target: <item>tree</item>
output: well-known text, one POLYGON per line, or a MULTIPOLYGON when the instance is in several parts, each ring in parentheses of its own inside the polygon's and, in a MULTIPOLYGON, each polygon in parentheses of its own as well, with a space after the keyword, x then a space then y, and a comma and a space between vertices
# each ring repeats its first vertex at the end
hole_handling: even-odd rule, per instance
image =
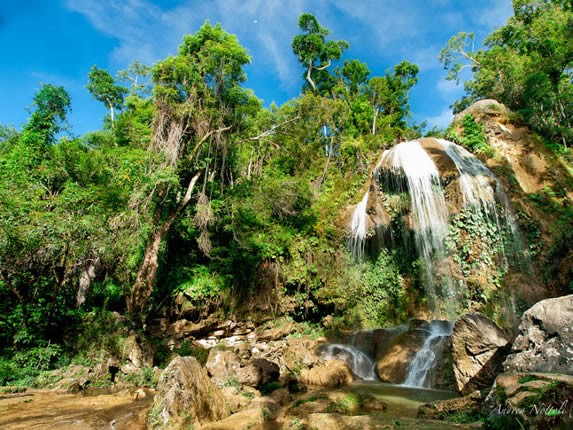
POLYGON ((402 61, 394 67, 392 71, 388 70, 384 77, 374 77, 369 81, 370 99, 374 112, 372 123, 372 134, 376 134, 376 124, 378 115, 381 114, 387 117, 389 126, 404 128, 403 121, 409 111, 408 96, 409 90, 417 83, 419 67, 407 61, 402 61))
POLYGON ((350 60, 345 60, 342 67, 340 71, 341 76, 346 79, 347 85, 349 90, 352 95, 355 95, 364 87, 368 80, 368 76, 370 75, 370 71, 367 65, 355 59, 350 60))
MULTIPOLYGON (((155 206, 154 223, 137 275, 127 302, 128 310, 135 322, 143 317, 146 304, 154 289, 157 277, 161 244, 175 221, 185 210, 193 198, 194 189, 202 173, 204 178, 203 189, 207 186, 207 178, 217 178, 224 183, 229 163, 226 157, 228 150, 228 133, 239 128, 245 117, 243 107, 253 103, 252 96, 239 85, 247 78, 242 67, 250 61, 248 53, 240 44, 235 36, 227 33, 218 24, 213 26, 206 22, 196 34, 184 36, 177 56, 170 57, 154 66, 152 74, 156 101, 156 115, 150 149, 162 155, 164 161, 161 167, 172 173, 169 179, 157 183, 152 196, 155 206)), ((198 246, 205 252, 209 252, 204 242, 198 246)))
POLYGON ((128 69, 119 71, 118 76, 120 80, 129 82, 131 86, 129 91, 131 95, 138 94, 141 98, 149 95, 151 83, 149 79, 151 75, 151 67, 141 63, 137 59, 131 64, 129 65, 128 69))
POLYGON ((128 92, 127 88, 116 84, 115 79, 106 70, 100 69, 94 65, 88 74, 89 82, 86 87, 95 99, 105 104, 109 109, 111 122, 113 127, 115 118, 114 117, 114 109, 121 109, 124 97, 128 92))
POLYGON ((298 23, 300 30, 304 32, 295 36, 292 42, 292 47, 294 52, 305 69, 304 78, 314 93, 315 92, 326 89, 321 87, 322 82, 327 84, 331 75, 325 70, 331 66, 332 62, 340 59, 344 50, 349 47, 348 42, 343 40, 331 41, 326 41, 326 37, 331 31, 321 26, 316 18, 311 13, 303 13, 300 17, 298 23))
POLYGON ((24 127, 24 132, 33 133, 37 134, 37 138, 41 139, 44 143, 49 145, 55 142, 56 135, 63 130, 67 115, 71 109, 71 99, 69 95, 63 87, 45 83, 35 95, 33 105, 35 109, 26 125, 24 127))
POLYGON ((473 45, 474 39, 472 33, 461 33, 452 37, 441 53, 440 59, 449 72, 447 78, 458 81, 463 70, 470 67, 473 76, 463 84, 467 95, 453 105, 455 112, 459 112, 474 101, 483 98, 494 98, 513 110, 521 112, 533 128, 550 139, 560 142, 566 148, 573 140, 573 105, 571 101, 573 92, 573 8, 570 2, 559 0, 513 0, 514 14, 505 25, 493 31, 484 41, 484 48, 476 50, 473 45))

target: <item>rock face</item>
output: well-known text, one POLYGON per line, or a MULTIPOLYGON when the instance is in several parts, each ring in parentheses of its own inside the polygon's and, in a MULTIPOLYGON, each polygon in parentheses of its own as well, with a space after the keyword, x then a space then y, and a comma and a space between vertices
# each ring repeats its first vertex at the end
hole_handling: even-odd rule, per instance
POLYGON ((523 314, 519 328, 520 333, 514 342, 511 353, 503 364, 504 370, 508 372, 553 372, 573 375, 573 295, 539 301, 523 314))
POLYGON ((270 382, 279 381, 280 369, 278 365, 272 362, 262 358, 254 358, 246 366, 239 369, 237 374, 238 382, 248 386, 260 388, 265 384, 270 382))
POLYGON ((497 376, 493 387, 482 406, 482 414, 489 417, 490 424, 503 420, 504 427, 497 426, 492 428, 519 428, 542 429, 573 429, 573 414, 571 408, 573 400, 573 376, 560 374, 544 373, 531 373, 503 373, 497 376), (513 423, 507 421, 512 417, 513 423))
POLYGON ((127 363, 122 366, 121 370, 125 373, 133 373, 144 367, 152 367, 153 365, 154 350, 151 344, 147 341, 145 341, 135 335, 130 335, 126 340, 124 348, 128 352, 127 363))
POLYGON ((252 358, 246 365, 242 366, 239 357, 234 353, 230 351, 223 351, 212 348, 209 353, 206 367, 213 382, 221 385, 229 382, 234 378, 239 384, 254 387, 260 387, 269 382, 278 381, 280 374, 280 369, 278 365, 268 360, 261 358, 252 358))
POLYGON ((479 413, 482 405, 483 399, 480 392, 477 391, 464 397, 456 398, 445 400, 440 400, 421 405, 418 410, 418 417, 440 420, 446 420, 451 415, 459 411, 479 413))
POLYGON ((454 375, 458 391, 465 395, 477 389, 487 388, 491 386, 497 374, 503 372, 502 363, 509 351, 511 345, 509 340, 498 326, 486 317, 477 313, 471 313, 465 315, 455 323, 452 335, 452 356, 454 364, 454 375))
POLYGON ((150 415, 150 420, 154 429, 168 429, 185 428, 189 425, 194 426, 224 419, 228 415, 223 394, 209 378, 205 369, 192 357, 176 357, 169 365, 162 374, 158 384, 157 392, 150 415))
POLYGON ((519 117, 495 100, 481 100, 455 116, 454 125, 459 131, 465 115, 470 114, 482 126, 487 142, 495 152, 495 156, 488 159, 486 164, 505 184, 509 191, 509 196, 515 209, 526 214, 526 218, 535 222, 539 230, 541 242, 546 242, 533 259, 533 273, 519 271, 506 278, 506 284, 515 290, 520 299, 531 305, 550 296, 554 290, 568 292, 568 286, 573 274, 573 247, 567 245, 567 238, 558 233, 561 229, 557 227, 558 216, 544 204, 540 205, 531 201, 531 194, 542 195, 550 192, 553 204, 569 208, 573 202, 573 189, 571 185, 571 175, 567 171, 569 164, 560 160, 522 121, 519 117))
POLYGON ((209 355, 205 365, 212 379, 215 383, 222 384, 229 382, 230 378, 237 378, 237 373, 240 367, 240 361, 237 355, 230 351, 224 351, 213 348, 209 351, 209 355))

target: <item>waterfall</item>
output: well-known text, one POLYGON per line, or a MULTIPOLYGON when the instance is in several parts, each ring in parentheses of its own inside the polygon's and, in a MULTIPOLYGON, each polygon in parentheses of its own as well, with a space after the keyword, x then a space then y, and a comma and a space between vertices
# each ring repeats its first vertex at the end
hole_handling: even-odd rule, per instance
POLYGON ((431 382, 429 377, 436 364, 436 360, 439 356, 440 345, 446 338, 452 334, 453 326, 450 322, 437 320, 430 323, 429 332, 420 350, 416 353, 409 366, 405 382, 401 385, 416 387, 422 387, 429 388, 431 382))
MULTIPOLYGON (((500 183, 490 170, 478 159, 463 147, 442 139, 437 140, 443 146, 447 154, 451 158, 460 174, 460 185, 465 207, 469 206, 482 213, 497 230, 501 250, 505 260, 505 253, 501 231, 510 230, 512 240, 519 243, 520 233, 511 213, 508 199, 500 183)), ((515 249, 523 247, 517 243, 511 244, 515 249)))
POLYGON ((364 259, 366 253, 379 251, 378 243, 385 247, 397 246, 397 240, 403 240, 408 258, 413 262, 417 256, 420 262, 420 280, 425 291, 426 308, 435 317, 451 319, 460 311, 462 300, 473 300, 468 285, 469 265, 477 261, 472 267, 473 285, 491 285, 491 270, 502 274, 508 266, 507 251, 512 244, 512 255, 519 254, 518 232, 502 187, 493 174, 479 159, 457 144, 441 139, 428 138, 398 144, 383 153, 373 172, 368 191, 354 210, 350 224, 352 254, 358 260, 364 259), (375 218, 368 214, 374 210, 369 197, 375 198, 382 210, 388 212, 375 218), (407 245, 411 237, 414 245, 412 252, 407 245), (381 230, 379 219, 388 220, 381 230), (389 232, 391 237, 381 237, 380 232, 389 232), (398 232, 402 233, 402 238, 394 236, 398 232))
POLYGON ((368 231, 367 226, 368 219, 367 208, 369 194, 367 191, 362 199, 354 211, 351 221, 351 248, 353 256, 358 260, 362 260, 364 256, 364 249, 368 231))
POLYGON ((321 358, 325 360, 330 360, 334 359, 341 360, 347 363, 353 373, 357 376, 364 380, 378 380, 375 370, 375 363, 367 354, 353 345, 343 344, 330 344, 323 347, 321 354, 321 358))
MULTIPOLYGON (((409 192, 412 217, 411 226, 414 233, 414 242, 420 258, 424 263, 423 271, 427 298, 430 308, 437 310, 439 304, 435 303, 436 294, 435 265, 444 254, 444 240, 448 233, 448 212, 444 195, 440 182, 438 169, 432 159, 418 141, 412 141, 399 144, 384 153, 381 160, 374 170, 374 175, 378 177, 378 181, 390 183, 401 192, 409 192)), ((440 282, 445 294, 451 297, 453 288, 448 276, 440 282)), ((436 313, 451 313, 451 309, 446 306, 450 302, 444 302, 440 305, 444 310, 436 313)))

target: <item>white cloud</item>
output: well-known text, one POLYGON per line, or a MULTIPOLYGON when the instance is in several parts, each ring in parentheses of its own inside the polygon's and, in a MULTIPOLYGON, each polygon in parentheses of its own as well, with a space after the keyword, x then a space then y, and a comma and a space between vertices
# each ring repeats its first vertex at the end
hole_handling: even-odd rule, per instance
POLYGON ((489 32, 493 28, 503 25, 509 17, 513 15, 513 6, 511 0, 494 0, 490 7, 482 8, 481 7, 476 21, 480 24, 489 32))
MULTIPOLYGON (((330 29, 335 39, 346 39, 351 41, 350 55, 360 58, 365 54, 381 59, 373 68, 386 69, 398 59, 404 58, 420 66, 422 71, 439 69, 441 66, 437 59, 441 46, 452 34, 463 29, 472 31, 470 23, 489 32, 493 26, 501 24, 511 13, 511 0, 491 0, 484 2, 468 2, 461 6, 453 0, 430 0, 423 2, 416 0, 291 0, 287 3, 279 0, 184 0, 175 8, 160 7, 161 2, 150 0, 66 0, 66 7, 86 17, 95 29, 117 41, 117 45, 110 54, 111 67, 124 68, 135 59, 150 64, 175 52, 183 34, 194 33, 208 17, 212 23, 220 22, 226 30, 237 35, 253 57, 253 67, 259 68, 259 75, 278 76, 282 89, 290 92, 299 87, 301 70, 291 50, 290 42, 298 30, 297 22, 301 12, 310 12, 319 18, 321 24, 330 29)), ((449 91, 447 84, 440 84, 439 91, 449 91)))
POLYGON ((453 114, 450 108, 448 108, 441 111, 438 115, 434 116, 427 117, 426 120, 430 128, 433 127, 438 127, 443 129, 449 126, 453 119, 453 114))
POLYGON ((461 82, 459 85, 454 81, 443 78, 437 82, 436 87, 439 93, 443 95, 449 95, 459 93, 463 91, 463 85, 461 82))

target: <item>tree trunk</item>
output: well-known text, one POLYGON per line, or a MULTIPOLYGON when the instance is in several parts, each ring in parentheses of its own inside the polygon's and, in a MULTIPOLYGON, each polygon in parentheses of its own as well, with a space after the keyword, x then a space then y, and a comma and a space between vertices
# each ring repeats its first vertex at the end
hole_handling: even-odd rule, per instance
POLYGON ((112 130, 114 127, 114 108, 112 103, 111 100, 107 99, 108 104, 110 111, 110 115, 112 130))
POLYGON ((143 260, 137 274, 137 277, 132 289, 131 293, 127 300, 127 308, 133 322, 141 322, 144 318, 145 306, 155 287, 158 271, 160 246, 162 241, 168 232, 176 218, 185 208, 191 199, 193 189, 201 173, 197 173, 190 182, 184 197, 177 207, 172 210, 164 221, 160 224, 161 212, 161 207, 157 209, 155 220, 155 227, 146 248, 143 260))

